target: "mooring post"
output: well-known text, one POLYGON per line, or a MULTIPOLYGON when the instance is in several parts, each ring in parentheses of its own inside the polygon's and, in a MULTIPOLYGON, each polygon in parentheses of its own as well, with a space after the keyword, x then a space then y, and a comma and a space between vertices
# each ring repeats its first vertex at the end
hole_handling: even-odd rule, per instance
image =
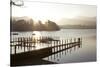
POLYGON ((78 46, 80 49, 80 38, 78 38, 78 46))
POLYGON ((78 42, 80 43, 80 38, 78 38, 78 42))

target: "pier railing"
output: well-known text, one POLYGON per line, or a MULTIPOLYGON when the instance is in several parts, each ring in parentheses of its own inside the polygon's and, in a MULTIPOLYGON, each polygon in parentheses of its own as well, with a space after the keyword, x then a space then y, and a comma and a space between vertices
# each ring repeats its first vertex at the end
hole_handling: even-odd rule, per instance
POLYGON ((57 39, 59 40, 56 39, 56 40, 52 38, 48 37, 41 37, 37 38, 27 37, 18 37, 18 38, 11 40, 11 46, 10 44, 11 51, 11 55, 13 50, 13 54, 21 53, 26 52, 28 52, 36 50, 37 46, 41 46, 40 47, 39 49, 50 48, 52 49, 52 54, 55 53, 59 52, 63 50, 78 46, 79 47, 81 47, 81 43, 82 39, 80 38, 74 38, 61 40, 57 39), (21 52, 17 52, 18 50, 23 51, 21 52))
POLYGON ((63 40, 59 39, 55 39, 48 37, 42 37, 35 39, 37 38, 26 37, 28 38, 24 37, 19 37, 21 38, 18 38, 11 40, 11 46, 10 44, 11 53, 11 57, 10 55, 11 59, 11 64, 15 64, 20 61, 30 59, 42 59, 48 57, 48 60, 51 55, 51 60, 53 55, 54 55, 54 59, 55 58, 56 53, 58 57, 59 52, 61 55, 61 51, 63 54, 63 51, 68 50, 72 50, 73 47, 74 49, 82 47, 82 38, 78 38, 64 39, 63 40), (39 47, 38 49, 36 48, 39 47), (17 52, 20 51, 22 52, 17 52))

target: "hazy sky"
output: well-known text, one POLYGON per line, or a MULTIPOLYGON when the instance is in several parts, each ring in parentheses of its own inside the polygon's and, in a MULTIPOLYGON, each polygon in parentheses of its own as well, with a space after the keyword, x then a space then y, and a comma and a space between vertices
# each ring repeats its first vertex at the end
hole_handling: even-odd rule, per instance
POLYGON ((80 5, 66 4, 67 5, 63 4, 49 3, 45 3, 41 2, 43 3, 37 2, 24 2, 24 5, 26 6, 22 7, 12 6, 12 16, 28 16, 33 18, 33 20, 40 20, 44 21, 48 19, 56 22, 63 18, 71 18, 69 19, 74 18, 78 16, 94 17, 96 16, 96 11, 97 13, 96 8, 97 10, 96 6, 92 5, 80 5))

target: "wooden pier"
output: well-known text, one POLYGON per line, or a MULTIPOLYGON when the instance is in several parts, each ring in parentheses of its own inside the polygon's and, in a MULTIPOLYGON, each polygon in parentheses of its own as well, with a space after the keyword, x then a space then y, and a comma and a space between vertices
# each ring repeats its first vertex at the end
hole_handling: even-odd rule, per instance
POLYGON ((31 58, 34 59, 41 59, 49 56, 63 51, 69 49, 77 47, 80 48, 82 46, 81 41, 82 43, 82 39, 81 38, 77 38, 64 40, 56 40, 48 38, 44 39, 45 38, 41 39, 43 38, 37 39, 33 39, 35 38, 31 39, 33 38, 18 38, 18 40, 17 38, 15 42, 14 40, 10 42, 12 43, 16 42, 16 45, 11 44, 10 49, 11 47, 11 51, 12 53, 12 47, 15 49, 13 51, 15 52, 13 54, 11 53, 11 64, 15 63, 19 61, 31 58), (38 49, 34 49, 37 47, 36 44, 37 43, 39 44, 37 45, 42 45, 42 47, 44 43, 48 43, 46 45, 48 46, 43 48, 38 49), (23 47, 24 51, 22 52, 17 53, 16 49, 17 50, 21 48, 22 49, 23 47))

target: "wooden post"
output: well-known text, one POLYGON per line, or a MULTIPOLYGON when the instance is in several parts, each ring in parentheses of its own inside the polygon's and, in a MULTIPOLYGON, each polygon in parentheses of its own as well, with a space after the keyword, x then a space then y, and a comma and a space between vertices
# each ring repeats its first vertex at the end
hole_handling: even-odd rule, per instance
POLYGON ((41 47, 40 39, 41 41, 41 36, 39 36, 39 38, 38 42, 41 47))
POLYGON ((35 39, 36 38, 32 39, 34 45, 35 47, 35 39))
POLYGON ((74 42, 76 42, 76 38, 74 38, 74 42))
POLYGON ((65 46, 64 44, 65 48, 63 49, 66 49, 66 39, 65 42, 65 46))
MULTIPOLYGON (((61 46, 59 46, 59 52, 61 50, 61 46)), ((59 45, 61 45, 61 39, 59 42, 59 45)))
POLYGON ((68 41, 66 39, 66 47, 67 49, 67 45, 68 41))
POLYGON ((68 38, 67 40, 67 49, 68 47, 68 38))
POLYGON ((21 49, 22 49, 23 42, 22 44, 23 41, 23 38, 21 38, 21 49))
POLYGON ((57 47, 56 51, 58 51, 58 40, 56 44, 57 44, 57 46, 56 49, 57 47))
POLYGON ((29 44, 29 52, 31 47, 29 42, 29 44))
MULTIPOLYGON (((70 39, 70 43, 72 43, 72 39, 70 39)), ((72 45, 73 44, 69 44, 71 48, 72 45)))
POLYGON ((80 42, 80 38, 78 38, 78 42, 80 42))
POLYGON ((33 46, 32 41, 32 37, 30 37, 30 42, 32 47, 33 46))
POLYGON ((29 43, 31 46, 31 50, 32 48, 31 37, 29 37, 29 43))
POLYGON ((63 39, 62 41, 62 50, 63 48, 63 39))
POLYGON ((51 42, 51 48, 52 46, 52 40, 51 42))
POLYGON ((55 40, 54 42, 54 53, 55 51, 55 40))
POLYGON ((72 50, 72 49, 71 47, 70 50, 70 54, 72 50))
POLYGON ((17 46, 18 44, 18 48, 19 50, 19 45, 20 41, 19 40, 19 36, 18 38, 18 42, 17 46))
POLYGON ((59 42, 61 41, 58 41, 58 52, 59 50, 59 42))
POLYGON ((78 46, 80 49, 80 38, 78 38, 78 46))
POLYGON ((16 44, 15 47, 15 52, 14 52, 16 55, 16 44))
POLYGON ((54 42, 54 48, 55 46, 55 40, 54 42))
POLYGON ((25 45, 26 49, 25 47, 26 51, 28 47, 28 37, 25 37, 25 43, 26 41, 25 45))
POLYGON ((24 53, 25 51, 25 46, 26 42, 25 41, 25 37, 24 40, 24 53))

